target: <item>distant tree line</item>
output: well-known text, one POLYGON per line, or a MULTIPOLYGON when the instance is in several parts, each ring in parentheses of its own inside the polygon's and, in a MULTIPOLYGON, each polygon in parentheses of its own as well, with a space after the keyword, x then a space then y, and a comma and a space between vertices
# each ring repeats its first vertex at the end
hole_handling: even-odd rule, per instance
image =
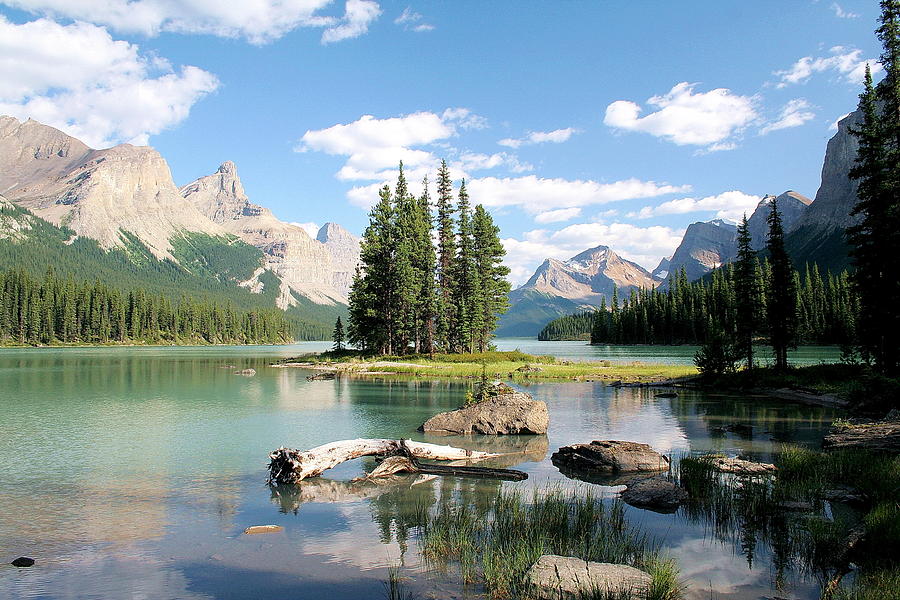
POLYGON ((0 270, 0 343, 10 344, 47 345, 61 343, 228 343, 237 344, 282 343, 294 340, 294 325, 281 310, 267 309, 243 311, 236 309, 233 304, 198 300, 188 297, 173 301, 164 295, 150 294, 139 288, 126 291, 111 287, 99 281, 91 282, 76 281, 72 278, 59 278, 51 268, 43 278, 36 278, 23 269, 0 270))
POLYGON ((421 195, 415 198, 409 191, 402 164, 393 193, 387 184, 379 191, 379 200, 370 213, 370 222, 362 237, 360 263, 351 288, 347 339, 358 349, 384 354, 484 351, 488 349, 498 317, 508 308, 508 268, 501 263, 505 252, 499 238, 499 229, 481 204, 472 209, 464 181, 460 184, 455 205, 452 182, 446 163, 442 162, 438 175, 434 216, 426 177, 421 195))
MULTIPOLYGON (((671 277, 667 289, 642 290, 633 292, 620 303, 615 291, 609 305, 603 300, 599 310, 579 313, 558 318, 547 324, 537 337, 542 340, 584 339, 589 336, 593 344, 703 344, 720 331, 736 331, 735 265, 728 264, 712 273, 711 277, 689 282, 683 271, 671 277)), ((798 320, 798 342, 805 344, 833 344, 848 343, 853 339, 854 325, 858 304, 847 273, 821 275, 817 267, 813 265, 806 268, 803 275, 795 271, 793 277, 799 292, 795 297, 798 320)), ((766 318, 766 299, 770 296, 767 283, 770 266, 768 261, 757 261, 754 276, 762 293, 757 296, 756 310, 761 324, 766 318)), ((767 327, 762 325, 753 335, 756 342, 765 339, 767 327)))

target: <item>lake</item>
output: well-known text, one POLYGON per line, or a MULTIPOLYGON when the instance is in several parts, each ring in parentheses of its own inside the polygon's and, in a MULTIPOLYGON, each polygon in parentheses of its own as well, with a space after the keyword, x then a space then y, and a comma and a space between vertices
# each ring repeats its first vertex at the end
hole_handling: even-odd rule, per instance
MULTIPOLYGON (((648 389, 614 389, 599 383, 539 383, 522 388, 548 404, 552 422, 547 436, 489 437, 438 437, 421 434, 415 429, 432 414, 461 405, 467 388, 465 383, 344 379, 308 382, 306 370, 270 368, 273 359, 326 348, 325 342, 275 347, 132 347, 128 348, 0 349, 0 563, 22 555, 38 560, 30 570, 0 565, 0 598, 148 598, 225 599, 260 598, 381 598, 389 566, 401 564, 411 590, 420 598, 478 598, 478 587, 463 587, 453 576, 429 571, 420 558, 409 518, 418 505, 432 506, 448 498, 490 500, 500 487, 590 487, 612 499, 622 486, 597 486, 566 478, 550 462, 550 454, 562 445, 607 438, 644 442, 665 453, 718 451, 769 460, 784 442, 817 446, 837 412, 830 409, 778 403, 767 399, 682 391, 676 399, 659 399, 648 389), (282 445, 299 448, 355 437, 401 437, 520 454, 497 460, 497 464, 527 471, 528 481, 504 483, 447 477, 415 485, 413 475, 391 485, 353 484, 349 481, 374 465, 369 458, 346 463, 294 491, 274 492, 264 484, 267 452, 282 445), (280 534, 242 535, 245 527, 265 524, 284 526, 280 534), (253 378, 233 374, 244 367, 258 370, 253 378)), ((752 546, 749 561, 746 542, 717 538, 707 523, 693 521, 680 513, 665 515, 628 507, 625 516, 659 539, 690 585, 687 598, 817 597, 817 583, 789 570, 776 579, 769 550, 762 543, 752 546)), ((691 361, 692 347, 590 347, 581 342, 498 341, 498 347, 567 358, 657 362, 691 361)), ((794 361, 808 364, 838 359, 834 348, 802 349, 794 361)))

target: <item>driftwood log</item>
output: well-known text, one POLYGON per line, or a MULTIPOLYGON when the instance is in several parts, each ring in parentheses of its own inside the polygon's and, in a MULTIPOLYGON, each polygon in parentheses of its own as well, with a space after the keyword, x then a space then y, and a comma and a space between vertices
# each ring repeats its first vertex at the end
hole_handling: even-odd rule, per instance
POLYGON ((281 447, 270 453, 269 473, 268 482, 272 484, 294 484, 310 477, 314 477, 329 469, 349 460, 365 456, 403 457, 405 461, 393 461, 378 473, 378 468, 369 477, 389 474, 404 471, 440 475, 473 476, 519 480, 527 478, 527 474, 519 471, 460 466, 444 466, 420 463, 418 459, 433 460, 478 460, 501 456, 497 454, 408 440, 370 439, 365 438, 333 442, 304 451, 281 447))

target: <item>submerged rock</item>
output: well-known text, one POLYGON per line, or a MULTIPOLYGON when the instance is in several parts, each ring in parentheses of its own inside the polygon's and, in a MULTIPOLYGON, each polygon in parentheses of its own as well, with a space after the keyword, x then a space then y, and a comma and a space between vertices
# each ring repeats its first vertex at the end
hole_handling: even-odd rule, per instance
POLYGON ((246 368, 248 369, 238 370, 240 371, 235 371, 235 374, 237 374, 245 376, 253 376, 256 374, 256 370, 252 368, 246 368))
POLYGON ((550 600, 563 600, 593 597, 596 592, 610 598, 626 597, 637 599, 646 599, 652 577, 647 573, 631 566, 618 564, 591 562, 578 558, 553 555, 543 555, 525 574, 534 598, 550 600))
POLYGON ((621 495, 623 501, 633 506, 653 510, 657 512, 668 513, 673 512, 687 499, 688 495, 686 491, 672 482, 659 477, 654 477, 647 479, 641 479, 631 482, 621 495))
POLYGON ((625 441, 605 440, 603 441, 594 441, 589 444, 576 444, 562 447, 550 457, 554 465, 561 469, 565 468, 572 471, 594 473, 605 473, 651 471, 661 471, 669 469, 669 458, 655 451, 647 444, 625 441))
POLYGON ((9 564, 18 567, 30 567, 35 564, 35 560, 31 558, 27 557, 19 557, 15 559, 9 564))
POLYGON ((528 393, 518 392, 502 384, 493 388, 489 399, 459 409, 438 414, 427 420, 419 429, 423 431, 456 434, 541 434, 546 433, 549 423, 549 414, 546 404, 542 401, 535 401, 528 393))

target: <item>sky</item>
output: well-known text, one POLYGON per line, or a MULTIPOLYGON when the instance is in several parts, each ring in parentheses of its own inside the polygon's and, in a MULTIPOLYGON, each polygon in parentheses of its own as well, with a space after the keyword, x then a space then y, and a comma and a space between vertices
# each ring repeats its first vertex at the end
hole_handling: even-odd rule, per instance
POLYGON ((794 190, 814 199, 827 143, 839 119, 855 108, 866 62, 878 76, 877 1, 817 0, 702 1, 435 1, 395 2, 367 0, 0 0, 0 114, 37 119, 99 148, 121 143, 150 144, 166 158, 178 186, 213 172, 227 159, 235 162, 250 200, 272 209, 279 218, 313 229, 331 220, 361 235, 380 186, 395 181, 400 160, 417 193, 425 176, 433 182, 441 159, 446 160, 455 181, 465 180, 472 204, 484 204, 500 227, 514 286, 523 283, 546 257, 566 259, 592 246, 605 245, 650 270, 675 250, 688 223, 750 214, 762 195, 794 190))

